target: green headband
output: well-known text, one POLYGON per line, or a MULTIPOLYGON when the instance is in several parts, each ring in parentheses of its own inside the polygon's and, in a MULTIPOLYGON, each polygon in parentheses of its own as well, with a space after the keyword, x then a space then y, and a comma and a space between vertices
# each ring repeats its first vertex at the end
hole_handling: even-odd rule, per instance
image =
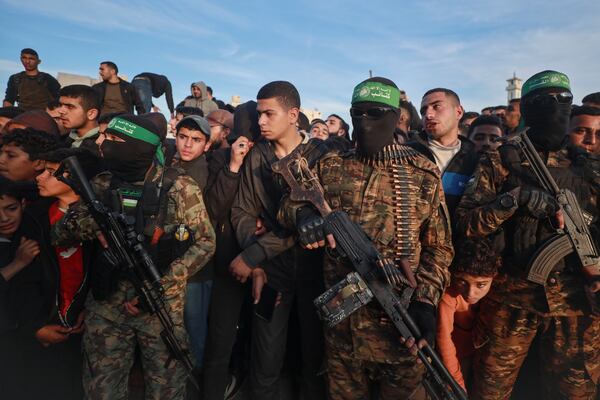
POLYGON ((164 166, 165 158, 162 148, 160 139, 156 134, 130 121, 115 116, 108 124, 107 128, 130 137, 143 141, 151 145, 156 146, 156 157, 160 164, 164 166))
POLYGON ((352 97, 352 104, 363 102, 375 102, 384 104, 395 108, 399 108, 400 96, 400 91, 396 87, 378 82, 368 81, 358 84, 355 88, 352 97))
POLYGON ((565 74, 555 71, 543 71, 532 76, 525 82, 522 88, 522 97, 524 97, 537 89, 550 88, 562 88, 571 91, 569 78, 565 74))

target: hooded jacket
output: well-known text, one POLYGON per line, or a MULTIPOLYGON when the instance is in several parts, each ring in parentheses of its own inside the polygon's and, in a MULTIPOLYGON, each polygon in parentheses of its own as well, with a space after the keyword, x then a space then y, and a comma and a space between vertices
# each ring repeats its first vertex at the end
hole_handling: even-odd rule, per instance
POLYGON ((200 88, 201 92, 201 97, 197 98, 192 95, 185 98, 178 106, 180 106, 200 108, 203 112, 205 116, 213 111, 218 110, 218 106, 215 102, 208 98, 208 93, 206 84, 202 81, 199 81, 191 84, 190 90, 194 87, 200 88))

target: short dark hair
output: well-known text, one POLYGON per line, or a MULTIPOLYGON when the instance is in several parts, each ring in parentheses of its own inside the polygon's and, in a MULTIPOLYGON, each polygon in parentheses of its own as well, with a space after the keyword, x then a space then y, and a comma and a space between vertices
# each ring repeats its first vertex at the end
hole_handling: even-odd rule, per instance
POLYGON ((324 120, 317 118, 316 118, 311 121, 310 128, 311 129, 317 124, 321 124, 327 126, 326 122, 324 120))
POLYGON ((503 105, 497 105, 499 106, 494 106, 492 110, 493 111, 498 110, 502 110, 506 111, 507 110, 507 106, 503 105))
MULTIPOLYGON (((336 114, 331 114, 327 117, 334 117, 338 119, 339 119, 343 129, 344 129, 346 133, 345 136, 349 136, 349 132, 350 128, 349 125, 343 118, 336 114)), ((400 102, 400 105, 402 105, 402 99, 400 102)))
POLYGON ((277 98, 280 104, 289 109, 292 108, 300 108, 301 103, 300 100, 300 96, 296 88, 292 83, 285 81, 273 81, 263 86, 259 91, 257 95, 257 100, 275 98, 277 98))
POLYGON ((494 115, 480 115, 472 122, 469 128, 467 137, 470 137, 476 126, 486 125, 490 125, 495 126, 499 128, 502 133, 503 131, 503 126, 502 122, 499 118, 494 115))
POLYGON ((490 106, 488 106, 481 109, 481 114, 485 113, 484 112, 489 110, 489 111, 493 110, 494 107, 490 106))
MULTIPOLYGON (((305 131, 309 131, 310 129, 310 123, 307 116, 302 112, 299 112, 298 123, 298 128, 301 130, 305 131)), ((234 119, 234 124, 235 122, 235 117, 234 119)))
POLYGON ((180 113, 184 115, 184 117, 186 116, 193 115, 197 115, 203 117, 204 117, 204 113, 202 109, 195 107, 183 106, 179 106, 175 108, 176 113, 180 113))
POLYGON ((22 49, 20 54, 22 55, 26 54, 28 55, 32 55, 36 57, 37 58, 39 58, 38 54, 34 49, 30 48, 25 48, 23 49, 22 49))
POLYGON ((92 87, 86 85, 77 84, 73 85, 69 85, 61 88, 58 96, 62 96, 75 99, 79 99, 82 106, 85 112, 89 111, 91 109, 95 109, 100 110, 101 107, 98 94, 92 87))
POLYGON ((5 177, 0 175, 0 197, 4 197, 6 196, 11 197, 17 200, 17 201, 21 201, 24 197, 24 186, 5 177))
POLYGON ((595 92, 585 96, 582 100, 582 103, 591 103, 600 105, 600 92, 595 92))
POLYGON ((480 114, 476 112, 472 111, 467 111, 469 112, 465 112, 459 121, 459 124, 462 124, 466 119, 477 118, 480 114))
POLYGON ((125 114, 127 113, 123 112, 114 112, 112 113, 108 113, 101 115, 98 119, 98 123, 101 124, 109 123, 112 119, 125 114))
POLYGON ((577 116, 584 115, 596 116, 600 116, 600 109, 599 107, 589 106, 573 106, 572 108, 570 117, 571 119, 577 116))
POLYGON ((53 110, 58 109, 56 108, 60 107, 60 103, 58 99, 52 99, 47 103, 46 108, 52 111, 53 110))
POLYGON ((211 87, 209 86, 206 87, 207 92, 211 94, 212 96, 213 92, 213 91, 211 87))
POLYGON ((52 135, 45 132, 36 130, 32 128, 27 128, 23 129, 15 129, 10 133, 6 134, 1 137, 2 145, 12 144, 19 147, 28 154, 30 160, 37 160, 40 154, 57 149, 61 147, 59 139, 56 135, 52 135))
POLYGON ((11 106, 7 107, 0 107, 0 117, 4 117, 12 119, 24 113, 26 111, 18 107, 11 106))
POLYGON ((521 102, 521 98, 514 98, 510 100, 509 103, 509 104, 518 103, 516 102, 520 103, 521 102))
POLYGON ((478 239, 465 239, 458 241, 456 248, 456 253, 449 270, 453 273, 464 273, 476 276, 492 277, 497 273, 501 265, 501 257, 495 249, 489 239, 484 238, 478 239))
POLYGON ((105 170, 103 163, 99 162, 98 156, 88 149, 84 148, 68 148, 62 147, 38 155, 38 159, 50 162, 60 163, 65 159, 72 156, 76 157, 86 176, 89 179, 95 176, 99 173, 105 170))
POLYGON ((440 92, 442 92, 446 94, 446 96, 452 97, 456 102, 459 106, 460 104, 460 99, 456 92, 450 89, 445 88, 441 88, 437 87, 439 88, 434 88, 429 90, 424 94, 422 98, 424 98, 430 94, 440 92))
POLYGON ((101 65, 106 65, 110 68, 115 70, 115 73, 119 73, 117 65, 114 62, 110 61, 104 61, 99 64, 101 65))

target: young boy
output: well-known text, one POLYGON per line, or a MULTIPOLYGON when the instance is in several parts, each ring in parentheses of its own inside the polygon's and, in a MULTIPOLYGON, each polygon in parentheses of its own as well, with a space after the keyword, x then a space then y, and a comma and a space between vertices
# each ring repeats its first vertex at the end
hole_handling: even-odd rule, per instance
POLYGON ((470 370, 472 357, 475 350, 473 339, 473 329, 477 315, 479 301, 489 293, 493 280, 497 273, 501 260, 489 241, 485 239, 478 240, 462 240, 456 250, 456 255, 450 268, 452 276, 451 284, 443 295, 438 307, 437 344, 443 363, 457 382, 466 390, 465 380, 469 380, 470 370))
POLYGON ((57 136, 29 128, 25 129, 18 129, 8 134, 2 136, 0 146, 0 175, 1 175, 13 181, 33 181, 37 175, 43 171, 44 167, 43 161, 37 159, 37 155, 41 153, 51 151, 59 147, 59 140, 57 136))

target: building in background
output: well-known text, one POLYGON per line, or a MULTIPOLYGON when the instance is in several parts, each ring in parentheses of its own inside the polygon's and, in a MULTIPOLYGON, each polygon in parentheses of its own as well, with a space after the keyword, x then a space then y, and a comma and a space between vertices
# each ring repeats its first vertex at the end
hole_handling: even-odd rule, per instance
POLYGON ((521 96, 521 92, 523 81, 520 79, 516 77, 516 73, 513 73, 513 77, 507 80, 508 84, 506 88, 507 94, 507 104, 513 99, 522 97, 521 96))
POLYGON ((313 121, 315 119, 322 119, 322 112, 317 109, 309 109, 301 108, 300 111, 304 113, 307 117, 309 121, 313 121))

